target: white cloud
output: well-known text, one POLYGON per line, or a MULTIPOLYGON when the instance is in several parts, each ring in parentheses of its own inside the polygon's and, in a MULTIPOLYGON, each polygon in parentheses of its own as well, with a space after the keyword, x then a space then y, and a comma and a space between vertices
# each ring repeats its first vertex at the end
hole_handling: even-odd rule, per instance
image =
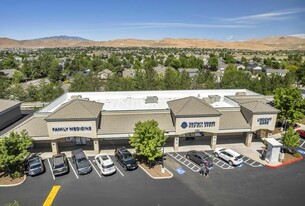
POLYGON ((247 22, 251 21, 268 20, 286 20, 292 18, 294 14, 302 12, 304 12, 305 10, 304 8, 300 8, 298 9, 294 9, 279 11, 270 12, 266 13, 262 13, 253 15, 237 17, 233 18, 222 19, 229 22, 247 22))
POLYGON ((305 38, 305 34, 296 34, 292 35, 289 35, 289 36, 301 38, 305 38))
POLYGON ((121 28, 238 28, 249 27, 253 27, 252 25, 234 24, 197 24, 179 23, 168 23, 150 22, 145 22, 143 23, 129 23, 123 24, 121 28))

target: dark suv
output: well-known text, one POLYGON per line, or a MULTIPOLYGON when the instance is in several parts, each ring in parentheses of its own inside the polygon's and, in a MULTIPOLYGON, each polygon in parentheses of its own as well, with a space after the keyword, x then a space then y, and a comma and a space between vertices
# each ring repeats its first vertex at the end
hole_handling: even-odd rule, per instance
POLYGON ((137 162, 130 152, 124 147, 119 148, 115 149, 115 157, 116 161, 120 163, 122 167, 126 170, 132 170, 137 168, 138 166, 137 162))
POLYGON ((53 174, 56 175, 61 175, 69 172, 69 168, 67 159, 65 154, 61 153, 60 154, 54 155, 53 156, 51 161, 53 174))
POLYGON ((85 174, 90 173, 92 171, 92 167, 87 158, 82 149, 72 150, 72 157, 73 163, 77 164, 76 165, 78 174, 82 175, 85 174))

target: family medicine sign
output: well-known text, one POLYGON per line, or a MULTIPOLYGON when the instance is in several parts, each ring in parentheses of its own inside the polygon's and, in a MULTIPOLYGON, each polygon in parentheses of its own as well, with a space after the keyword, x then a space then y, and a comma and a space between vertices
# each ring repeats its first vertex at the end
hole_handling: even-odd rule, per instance
POLYGON ((62 138, 72 136, 82 136, 90 138, 96 138, 97 135, 96 126, 97 125, 95 121, 67 121, 63 122, 47 122, 48 132, 50 137, 53 138, 62 138))
POLYGON ((92 130, 91 126, 86 126, 88 127, 81 126, 83 127, 53 127, 52 130, 54 132, 72 132, 87 131, 92 131, 92 130))

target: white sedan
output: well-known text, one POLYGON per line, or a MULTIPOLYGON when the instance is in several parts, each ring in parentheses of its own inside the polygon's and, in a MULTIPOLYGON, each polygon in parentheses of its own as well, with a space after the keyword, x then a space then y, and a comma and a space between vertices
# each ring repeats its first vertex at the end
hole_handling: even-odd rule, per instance
POLYGON ((116 169, 113 162, 110 157, 106 154, 102 154, 104 153, 100 154, 99 154, 94 157, 96 165, 97 165, 101 173, 101 174, 105 175, 109 175, 115 173, 116 171, 116 169))
POLYGON ((230 149, 219 148, 214 151, 214 155, 217 157, 219 157, 226 161, 231 165, 236 165, 234 166, 241 165, 243 161, 242 157, 243 156, 231 149, 230 149))

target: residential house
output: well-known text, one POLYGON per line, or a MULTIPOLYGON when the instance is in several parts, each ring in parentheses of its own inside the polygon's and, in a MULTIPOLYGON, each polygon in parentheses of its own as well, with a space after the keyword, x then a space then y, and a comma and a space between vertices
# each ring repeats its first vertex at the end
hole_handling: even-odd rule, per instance
POLYGON ((181 68, 177 70, 180 72, 178 73, 182 73, 184 69, 185 71, 186 69, 186 71, 190 77, 194 77, 193 76, 198 74, 199 73, 199 69, 197 68, 181 68))
POLYGON ((98 72, 98 74, 99 78, 103 80, 107 80, 113 73, 112 71, 108 69, 104 69, 103 71, 98 72))
POLYGON ((0 70, 0 74, 1 72, 3 76, 4 75, 8 77, 10 79, 12 79, 13 75, 17 70, 15 69, 7 69, 3 70, 0 70))
POLYGON ((266 73, 268 76, 272 74, 276 74, 282 76, 283 77, 287 74, 288 70, 284 69, 276 69, 268 68, 267 70, 266 68, 266 73))

